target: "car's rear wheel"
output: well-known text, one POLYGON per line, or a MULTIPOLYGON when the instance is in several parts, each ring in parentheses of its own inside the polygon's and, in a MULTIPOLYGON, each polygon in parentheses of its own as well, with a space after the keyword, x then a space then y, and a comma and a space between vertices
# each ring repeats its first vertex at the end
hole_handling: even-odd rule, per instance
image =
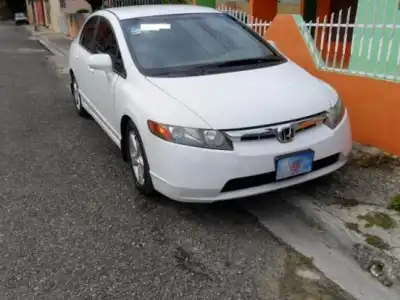
POLYGON ((82 105, 82 99, 79 91, 79 87, 77 82, 74 76, 71 76, 71 90, 73 97, 74 102, 76 110, 79 116, 86 118, 89 118, 90 116, 89 114, 82 105))
POLYGON ((146 195, 150 195, 154 193, 154 188, 152 183, 148 161, 142 141, 138 131, 136 127, 132 121, 128 121, 128 123, 125 132, 125 142, 128 160, 129 160, 131 168, 134 181, 136 186, 142 193, 146 195))

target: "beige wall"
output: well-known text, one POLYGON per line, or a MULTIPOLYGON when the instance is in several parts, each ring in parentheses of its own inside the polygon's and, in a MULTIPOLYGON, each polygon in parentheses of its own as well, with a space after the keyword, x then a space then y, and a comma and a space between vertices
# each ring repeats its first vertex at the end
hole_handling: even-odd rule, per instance
POLYGON ((60 0, 48 0, 50 4, 50 17, 51 23, 49 27, 55 31, 60 32, 60 29, 59 22, 61 14, 71 14, 76 13, 77 10, 84 9, 88 9, 90 12, 90 5, 84 0, 65 0, 65 7, 61 7, 60 4, 60 0))
POLYGON ((31 25, 35 24, 34 23, 34 19, 32 5, 27 1, 29 0, 26 0, 27 16, 31 25))
POLYGON ((61 14, 60 5, 60 1, 58 0, 49 0, 50 6, 50 19, 51 21, 50 28, 57 32, 61 31, 60 30, 59 23, 60 12, 61 14))
POLYGON ((67 13, 74 13, 78 10, 82 9, 86 9, 90 11, 91 9, 90 5, 84 0, 65 0, 65 4, 66 4, 65 8, 62 8, 62 12, 67 13))

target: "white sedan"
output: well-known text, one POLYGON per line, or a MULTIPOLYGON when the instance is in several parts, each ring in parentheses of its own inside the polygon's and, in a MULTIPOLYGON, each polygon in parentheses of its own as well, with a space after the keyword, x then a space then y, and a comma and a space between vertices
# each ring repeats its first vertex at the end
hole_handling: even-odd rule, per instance
POLYGON ((82 116, 92 116, 121 150, 123 158, 130 162, 135 184, 145 195, 157 191, 174 200, 189 202, 211 202, 255 195, 295 185, 331 173, 345 164, 352 145, 351 132, 347 112, 337 93, 332 87, 309 74, 286 57, 271 43, 267 42, 246 26, 228 15, 210 8, 188 5, 154 5, 105 9, 92 14, 71 46, 69 59, 72 92, 77 113, 82 116))

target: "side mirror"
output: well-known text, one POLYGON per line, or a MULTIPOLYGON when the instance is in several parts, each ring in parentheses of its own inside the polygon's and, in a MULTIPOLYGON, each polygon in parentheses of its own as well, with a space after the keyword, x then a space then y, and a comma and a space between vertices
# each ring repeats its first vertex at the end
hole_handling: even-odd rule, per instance
POLYGON ((113 67, 111 57, 107 54, 94 54, 90 56, 88 65, 90 66, 88 67, 94 70, 98 70, 103 71, 107 73, 112 72, 113 67))
POLYGON ((277 45, 274 41, 270 40, 267 41, 267 42, 276 49, 277 49, 277 45))

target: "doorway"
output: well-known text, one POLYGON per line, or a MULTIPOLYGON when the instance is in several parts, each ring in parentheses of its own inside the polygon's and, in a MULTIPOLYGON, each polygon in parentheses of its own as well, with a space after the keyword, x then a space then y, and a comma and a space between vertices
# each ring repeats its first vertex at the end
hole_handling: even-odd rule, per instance
MULTIPOLYGON (((334 13, 334 23, 336 24, 340 22, 342 24, 346 24, 347 20, 347 16, 349 8, 351 7, 351 11, 349 19, 349 24, 354 24, 356 17, 357 10, 358 4, 358 0, 336 0, 332 1, 330 7, 331 13, 334 13), (339 21, 339 13, 342 9, 341 19, 339 21)), ((332 28, 332 38, 336 38, 336 35, 339 34, 339 38, 344 37, 345 33, 345 28, 339 28, 335 27, 337 28, 332 28)), ((348 28, 347 37, 347 41, 350 42, 353 36, 353 28, 348 28)))
POLYGON ((317 0, 303 0, 303 18, 305 22, 315 22, 317 17, 317 0))

